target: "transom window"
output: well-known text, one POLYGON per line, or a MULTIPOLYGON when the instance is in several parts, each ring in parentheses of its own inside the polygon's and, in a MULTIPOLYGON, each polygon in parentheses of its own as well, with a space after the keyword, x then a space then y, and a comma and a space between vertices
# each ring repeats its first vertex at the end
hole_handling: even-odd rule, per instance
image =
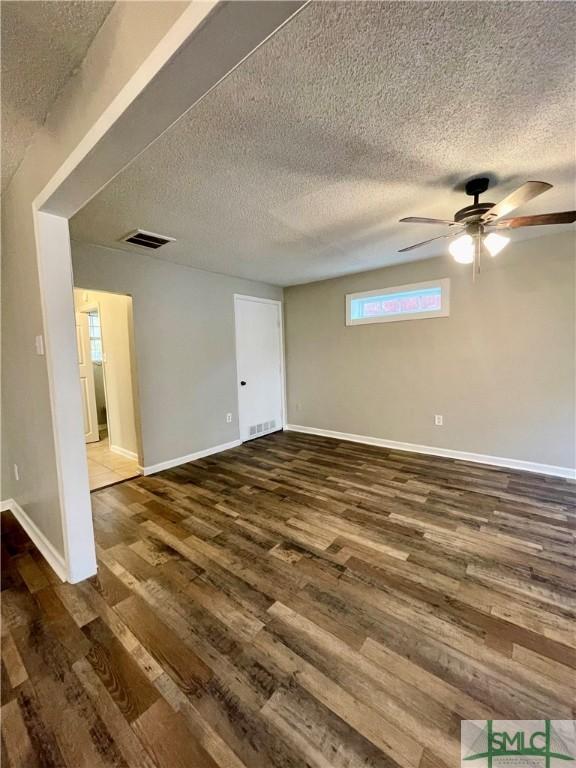
POLYGON ((449 315, 449 298, 450 280, 447 278, 438 280, 346 295, 346 324, 351 325, 431 318, 436 317, 445 317, 449 315))

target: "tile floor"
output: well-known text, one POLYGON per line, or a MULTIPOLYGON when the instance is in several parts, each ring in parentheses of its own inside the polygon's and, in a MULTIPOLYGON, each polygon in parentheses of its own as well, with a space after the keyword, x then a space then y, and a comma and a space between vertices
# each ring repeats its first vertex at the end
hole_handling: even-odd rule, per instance
POLYGON ((86 444, 90 485, 90 490, 95 490, 140 475, 137 461, 118 454, 110 450, 108 436, 98 442, 86 444))

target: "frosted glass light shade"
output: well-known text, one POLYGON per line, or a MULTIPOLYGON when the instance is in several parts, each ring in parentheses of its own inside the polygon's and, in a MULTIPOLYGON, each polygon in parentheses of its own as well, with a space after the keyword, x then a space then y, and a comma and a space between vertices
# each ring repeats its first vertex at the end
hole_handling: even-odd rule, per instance
POLYGON ((483 242, 492 257, 496 256, 509 242, 511 238, 492 232, 484 238, 483 242))
POLYGON ((469 264, 474 261, 474 245, 472 237, 468 234, 464 234, 453 241, 449 246, 449 252, 458 263, 469 264))

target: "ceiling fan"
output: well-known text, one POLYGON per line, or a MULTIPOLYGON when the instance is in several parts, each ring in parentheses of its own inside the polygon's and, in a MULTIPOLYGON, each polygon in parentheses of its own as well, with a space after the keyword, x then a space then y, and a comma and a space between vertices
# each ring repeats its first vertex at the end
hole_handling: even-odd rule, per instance
POLYGON ((481 177, 467 181, 465 188, 466 194, 474 198, 474 202, 456 212, 453 220, 416 217, 405 217, 399 222, 442 224, 448 225, 450 229, 449 233, 400 249, 400 252, 410 251, 436 240, 458 236, 449 246, 449 251, 457 262, 465 264, 474 264, 474 274, 479 270, 481 254, 484 248, 492 256, 496 256, 508 243, 510 239, 496 231, 522 227, 572 223, 576 220, 576 211, 569 211, 537 215, 501 218, 551 188, 551 184, 540 181, 528 181, 497 204, 489 202, 479 202, 479 196, 488 190, 489 178, 481 177))

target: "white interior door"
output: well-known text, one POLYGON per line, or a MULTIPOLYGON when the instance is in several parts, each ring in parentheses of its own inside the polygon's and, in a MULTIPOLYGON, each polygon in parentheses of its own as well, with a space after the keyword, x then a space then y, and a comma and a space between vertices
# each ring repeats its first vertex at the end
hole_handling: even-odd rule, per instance
POLYGON ((236 343, 237 361, 240 439, 245 441, 283 428, 283 404, 284 398, 283 375, 283 360, 281 303, 236 296, 235 301, 236 343))
POLYGON ((85 439, 86 443, 94 442, 99 440, 98 420, 93 369, 90 351, 90 343, 88 319, 87 313, 76 312, 76 325, 79 369, 82 395, 85 439))

